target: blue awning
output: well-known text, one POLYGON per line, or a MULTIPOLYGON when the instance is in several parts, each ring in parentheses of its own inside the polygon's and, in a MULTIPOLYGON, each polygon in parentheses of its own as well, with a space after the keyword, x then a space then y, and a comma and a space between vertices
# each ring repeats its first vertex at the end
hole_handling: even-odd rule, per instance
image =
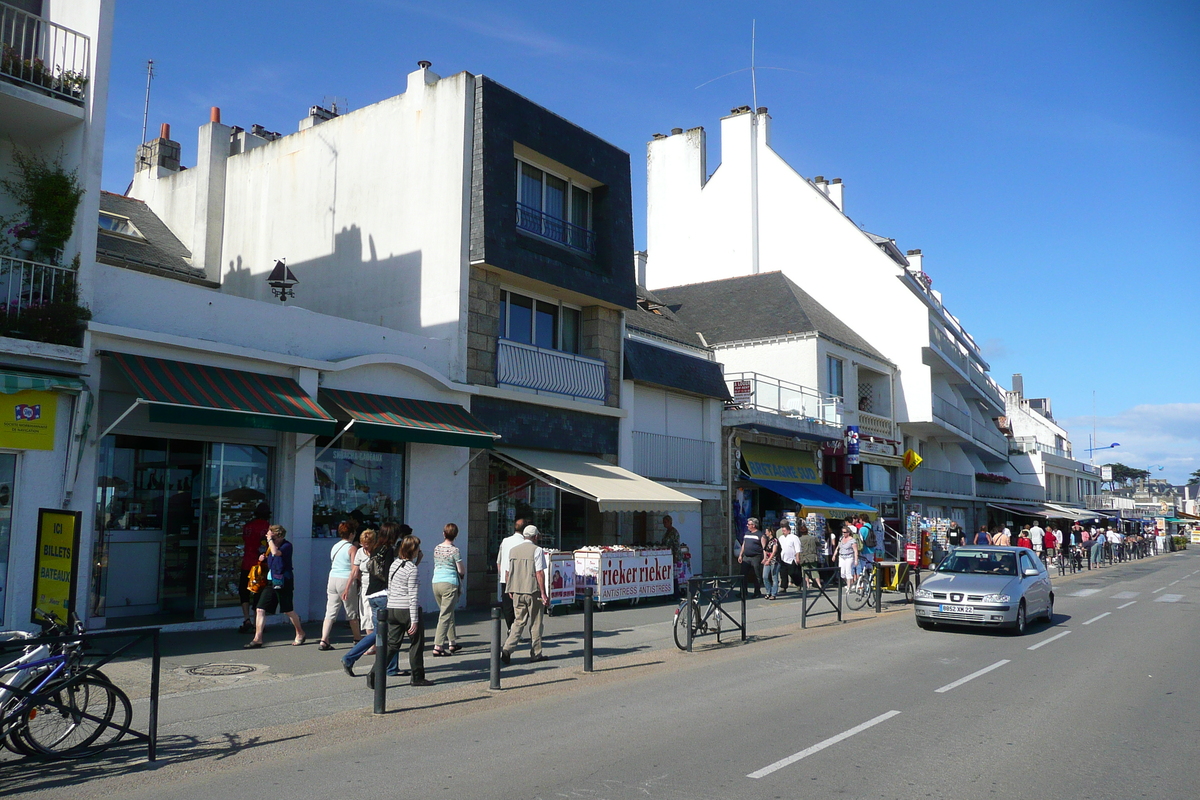
POLYGON ((754 483, 786 497, 801 505, 803 513, 813 512, 828 513, 835 517, 846 517, 856 514, 868 514, 874 516, 878 513, 875 508, 860 502, 830 486, 824 484, 754 479, 754 483))

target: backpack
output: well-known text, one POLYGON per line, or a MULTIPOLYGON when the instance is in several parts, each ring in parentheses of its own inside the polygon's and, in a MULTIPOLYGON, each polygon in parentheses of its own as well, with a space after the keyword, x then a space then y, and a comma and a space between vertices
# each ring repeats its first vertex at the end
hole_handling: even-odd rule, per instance
POLYGON ((366 569, 368 576, 372 579, 385 583, 389 581, 389 568, 393 560, 393 554, 389 547, 381 547, 371 554, 367 562, 366 569))

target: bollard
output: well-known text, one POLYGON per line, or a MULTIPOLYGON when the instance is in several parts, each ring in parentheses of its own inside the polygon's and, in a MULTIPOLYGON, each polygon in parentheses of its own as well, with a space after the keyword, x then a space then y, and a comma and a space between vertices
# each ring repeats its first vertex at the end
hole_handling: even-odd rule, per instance
POLYGON ((152 660, 148 736, 148 761, 155 762, 157 754, 157 742, 161 660, 160 637, 160 629, 154 628, 152 634, 152 660))
POLYGON ((745 627, 747 600, 748 584, 747 575, 743 572, 742 577, 741 608, 742 638, 745 641, 745 627))
POLYGON ((806 570, 804 567, 801 567, 801 582, 800 593, 802 602, 801 621, 801 625, 802 629, 806 629, 808 603, 807 598, 808 583, 811 576, 811 569, 806 570))
POLYGON ((875 597, 875 613, 881 613, 882 582, 882 575, 883 567, 877 563, 874 572, 874 584, 873 588, 875 597))
POLYGON ((594 588, 589 586, 584 588, 583 608, 584 612, 584 636, 583 671, 589 673, 593 671, 593 600, 594 588))
POLYGON ((376 626, 376 658, 373 666, 374 680, 374 701, 373 714, 381 715, 386 713, 386 694, 388 651, 387 645, 388 627, 387 612, 383 611, 377 615, 376 626))
POLYGON ((692 612, 697 594, 696 591, 699 585, 698 581, 694 578, 688 580, 686 615, 686 652, 692 652, 694 627, 695 623, 692 612))
POLYGON ((491 610, 492 630, 492 635, 490 659, 490 690, 501 690, 500 680, 501 632, 501 607, 493 606, 491 610))
POLYGON ((836 579, 838 591, 838 597, 837 610, 839 622, 844 622, 842 610, 843 594, 843 581, 840 572, 836 575, 836 579))

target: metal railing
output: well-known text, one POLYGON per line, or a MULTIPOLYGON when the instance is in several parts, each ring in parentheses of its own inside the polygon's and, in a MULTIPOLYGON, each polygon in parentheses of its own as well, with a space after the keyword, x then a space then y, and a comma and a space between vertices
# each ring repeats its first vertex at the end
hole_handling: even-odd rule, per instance
POLYGON ((969 433, 971 429, 971 418, 969 414, 958 407, 952 402, 935 394, 932 399, 934 417, 952 426, 965 433, 969 433))
POLYGON ((605 401, 607 394, 607 365, 602 361, 565 352, 538 347, 500 338, 498 342, 496 374, 497 384, 555 393, 577 398, 605 401))
POLYGON ((920 491, 969 496, 974 495, 974 476, 933 469, 922 466, 912 473, 914 491, 920 491))
POLYGON ((1004 409, 1006 406, 1002 391, 997 383, 992 379, 976 363, 971 362, 969 376, 973 385, 993 402, 997 408, 1004 409))
POLYGON ((965 376, 970 374, 970 360, 941 328, 931 319, 929 323, 929 331, 931 346, 959 368, 965 376))
POLYGON ((8 323, 27 310, 41 308, 55 301, 75 301, 77 296, 76 287, 76 272, 74 268, 58 266, 0 255, 0 291, 3 297, 3 304, 0 308, 1 313, 8 323))
POLYGON ((1065 448, 1053 447, 1037 441, 1031 437, 1020 437, 1011 441, 1009 445, 1010 452, 1015 453, 1021 453, 1042 452, 1064 458, 1073 458, 1071 448, 1065 448))
POLYGON ((974 439, 1000 454, 1005 454, 1008 449, 1008 439, 996 429, 994 423, 977 421, 972 417, 971 424, 971 431, 974 439))
POLYGON ((828 424, 842 425, 844 416, 841 398, 810 388, 753 372, 726 373, 724 377, 738 406, 781 414, 790 417, 805 417, 819 420, 828 424))
POLYGON ((710 483, 717 481, 714 463, 715 442, 637 431, 633 431, 633 471, 648 478, 710 483))
POLYGON ((517 203, 517 228, 530 232, 589 254, 595 254, 595 233, 587 228, 576 225, 527 205, 517 203))
POLYGON ((1046 490, 1040 485, 1012 482, 1005 484, 994 483, 980 480, 976 480, 976 492, 979 497, 1040 502, 1046 500, 1046 490))
POLYGON ((83 105, 85 89, 90 79, 90 40, 87 36, 7 4, 0 3, 0 77, 19 84, 35 88, 78 105, 83 105))
POLYGON ((857 414, 860 435, 867 435, 876 436, 890 440, 896 440, 894 425, 891 419, 859 410, 857 414))

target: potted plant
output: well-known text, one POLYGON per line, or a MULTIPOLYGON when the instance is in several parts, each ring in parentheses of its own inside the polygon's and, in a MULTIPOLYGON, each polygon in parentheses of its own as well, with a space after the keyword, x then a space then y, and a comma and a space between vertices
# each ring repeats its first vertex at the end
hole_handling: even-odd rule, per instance
POLYGON ((16 240, 16 246, 19 251, 23 251, 26 254, 31 254, 37 247, 37 241, 39 234, 38 230, 32 223, 26 222, 20 222, 8 229, 8 234, 16 240))
POLYGON ((28 228, 21 228, 25 233, 32 231, 33 236, 18 236, 20 249, 30 253, 38 252, 49 258, 65 247, 73 232, 76 213, 84 192, 75 171, 64 170, 60 158, 50 161, 35 154, 29 154, 14 148, 12 161, 17 173, 14 177, 0 180, 0 189, 11 195, 16 202, 25 208, 28 228), (31 238, 36 244, 30 249, 23 243, 31 238))

